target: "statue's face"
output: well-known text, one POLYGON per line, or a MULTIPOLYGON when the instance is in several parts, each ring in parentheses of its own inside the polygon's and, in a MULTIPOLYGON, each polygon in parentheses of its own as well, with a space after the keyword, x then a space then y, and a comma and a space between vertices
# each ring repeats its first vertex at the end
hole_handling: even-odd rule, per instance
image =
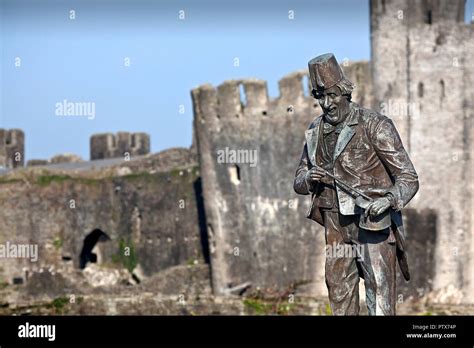
POLYGON ((333 86, 332 88, 325 90, 320 93, 318 93, 317 98, 322 109, 325 114, 326 118, 328 122, 334 125, 339 123, 344 120, 348 113, 350 109, 350 103, 347 96, 342 95, 340 90, 338 86, 333 86))

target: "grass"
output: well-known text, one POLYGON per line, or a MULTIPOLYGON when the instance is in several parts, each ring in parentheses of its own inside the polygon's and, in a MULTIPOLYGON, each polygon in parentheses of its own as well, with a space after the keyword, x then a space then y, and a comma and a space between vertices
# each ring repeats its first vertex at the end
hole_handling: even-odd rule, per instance
POLYGON ((140 172, 136 173, 133 173, 120 177, 126 180, 130 180, 145 179, 149 179, 155 176, 155 174, 151 174, 148 172, 140 172))
POLYGON ((98 179, 78 177, 72 177, 69 175, 40 175, 36 180, 36 184, 43 187, 47 186, 55 182, 60 183, 71 180, 81 183, 85 184, 94 185, 100 182, 103 179, 98 179))
POLYGON ((289 315, 294 306, 295 305, 285 302, 278 301, 278 299, 267 300, 251 298, 248 298, 243 301, 244 306, 253 314, 258 315, 289 315))
MULTIPOLYGON (((169 181, 170 178, 178 178, 182 175, 178 174, 183 171, 183 176, 190 175, 194 177, 198 176, 199 169, 197 166, 192 168, 190 173, 188 173, 187 169, 174 169, 167 172, 153 173, 149 173, 148 171, 144 171, 123 176, 108 176, 100 178, 75 177, 65 174, 53 174, 46 170, 36 174, 32 173, 27 181, 33 180, 38 186, 45 187, 57 182, 60 184, 70 180, 89 185, 95 185, 106 180, 109 180, 119 178, 129 181, 139 180, 152 181, 169 181)), ((0 176, 0 184, 16 183, 23 182, 26 178, 15 178, 0 176)))
POLYGON ((0 184, 5 184, 21 182, 23 180, 15 178, 10 178, 12 179, 8 178, 0 177, 0 184))
MULTIPOLYGON (((54 183, 63 183, 67 181, 73 181, 84 184, 89 185, 96 185, 104 181, 114 179, 115 177, 94 178, 74 177, 67 175, 56 175, 42 175, 38 176, 36 180, 36 184, 42 187, 45 187, 54 183)), ((141 173, 137 173, 122 177, 131 180, 139 178, 146 178, 151 177, 154 175, 145 172, 141 173)), ((15 180, 14 178, 9 181, 15 180)))
POLYGON ((191 258, 187 260, 186 264, 189 266, 193 266, 197 264, 198 262, 198 260, 194 258, 191 258))
POLYGON ((155 180, 162 181, 168 181, 171 179, 178 179, 181 177, 189 177, 190 175, 193 177, 197 176, 197 167, 193 167, 190 173, 188 173, 187 169, 173 169, 168 172, 150 173, 145 171, 131 174, 120 177, 130 181, 144 179, 147 181, 155 180))
POLYGON ((270 314, 272 310, 272 306, 268 304, 263 301, 255 299, 245 299, 243 302, 245 306, 253 312, 258 315, 263 315, 270 314))
POLYGON ((63 243, 62 239, 59 238, 55 238, 53 242, 53 244, 56 250, 58 250, 62 247, 63 243))
POLYGON ((327 303, 325 309, 326 307, 326 315, 330 316, 331 314, 332 316, 332 311, 329 303, 327 303))
POLYGON ((67 175, 41 175, 37 178, 36 182, 39 186, 43 186, 41 187, 47 186, 54 182, 62 183, 64 181, 73 179, 71 176, 67 175))
POLYGON ((47 305, 47 308, 52 308, 56 314, 60 314, 64 313, 66 309, 66 305, 69 303, 69 299, 65 297, 57 297, 59 298, 55 298, 51 303, 47 305))
POLYGON ((120 239, 119 244, 119 253, 112 256, 112 261, 117 264, 121 264, 125 268, 131 273, 132 273, 138 263, 138 259, 134 245, 133 245, 129 239, 127 242, 123 239, 120 239))

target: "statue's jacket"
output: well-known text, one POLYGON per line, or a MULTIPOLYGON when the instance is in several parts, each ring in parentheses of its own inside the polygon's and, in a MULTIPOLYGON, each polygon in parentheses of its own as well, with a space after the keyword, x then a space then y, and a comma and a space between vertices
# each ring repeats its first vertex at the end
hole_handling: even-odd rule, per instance
MULTIPOLYGON (((389 118, 375 111, 362 108, 351 102, 351 111, 347 118, 338 138, 333 156, 333 174, 353 187, 362 191, 373 198, 378 196, 391 195, 392 207, 391 212, 392 226, 397 246, 397 255, 403 275, 409 279, 409 275, 404 246, 405 238, 400 210, 413 198, 419 187, 418 176, 393 123, 389 118)), ((329 183, 335 184, 331 179, 326 177, 314 185, 308 186, 305 179, 305 173, 315 165, 321 165, 316 162, 320 132, 320 128, 323 124, 323 114, 313 121, 306 132, 306 139, 300 163, 295 174, 294 189, 299 194, 306 195, 311 194, 311 206, 306 216, 322 225, 324 224, 320 209, 326 207, 323 187, 329 183)), ((354 215, 362 213, 360 208, 355 205, 355 196, 335 182, 339 212, 344 215, 354 215)))

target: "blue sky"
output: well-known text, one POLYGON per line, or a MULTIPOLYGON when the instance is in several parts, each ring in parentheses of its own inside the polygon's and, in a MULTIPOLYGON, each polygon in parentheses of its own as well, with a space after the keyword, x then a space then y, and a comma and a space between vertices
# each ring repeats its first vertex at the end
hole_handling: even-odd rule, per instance
POLYGON ((0 128, 23 128, 26 139, 26 159, 49 158, 56 154, 70 152, 89 159, 89 138, 94 132, 143 131, 150 133, 153 152, 176 146, 188 147, 192 140, 192 107, 190 90, 200 84, 209 83, 216 85, 227 79, 251 77, 267 80, 271 98, 278 95, 277 83, 281 77, 295 70, 305 68, 308 60, 317 55, 331 51, 341 60, 345 58, 352 60, 369 59, 370 54, 368 1, 341 0, 337 1, 282 0, 264 1, 168 0, 160 1, 138 0, 0 0, 0 51, 1 59, 0 82, 0 128), (55 114, 55 104, 64 100, 75 102, 95 102, 96 114, 93 120, 86 117, 60 117, 55 114), (287 19, 289 10, 294 11, 294 20, 287 19), (14 66, 16 57, 21 58, 21 67, 14 66), (234 57, 239 57, 240 67, 234 67, 234 57), (75 20, 70 20, 70 9, 75 11, 75 20), (179 20, 180 10, 184 10, 185 20, 179 20), (127 56, 130 60, 130 67, 123 66, 127 56), (184 114, 179 113, 180 105, 184 105, 184 114))

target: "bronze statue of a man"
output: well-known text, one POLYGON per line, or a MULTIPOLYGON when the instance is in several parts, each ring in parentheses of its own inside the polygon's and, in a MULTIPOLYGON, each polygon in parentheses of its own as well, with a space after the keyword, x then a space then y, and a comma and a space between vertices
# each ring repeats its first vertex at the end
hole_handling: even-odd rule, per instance
POLYGON ((359 278, 363 277, 366 290, 366 301, 369 315, 395 315, 396 299, 396 260, 398 260, 404 279, 410 279, 404 245, 404 234, 400 210, 412 199, 419 187, 417 174, 392 121, 387 117, 377 112, 362 108, 350 100, 354 84, 347 79, 333 54, 323 54, 308 62, 313 95, 318 101, 324 113, 313 121, 306 132, 306 140, 294 182, 294 189, 298 194, 311 195, 312 204, 307 216, 325 227, 326 248, 334 248, 351 252, 326 253, 326 280, 331 308, 334 315, 357 315, 359 311, 359 278))

